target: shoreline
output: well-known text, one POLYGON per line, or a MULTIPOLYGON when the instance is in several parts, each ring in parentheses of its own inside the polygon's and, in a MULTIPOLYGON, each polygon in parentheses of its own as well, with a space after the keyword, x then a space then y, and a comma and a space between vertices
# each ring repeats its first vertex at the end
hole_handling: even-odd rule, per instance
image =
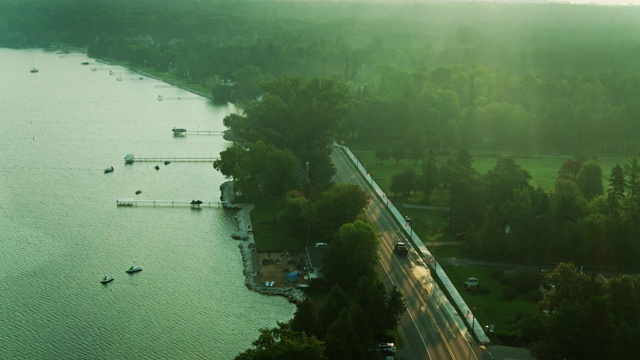
MULTIPOLYGON (((255 245, 255 241, 253 236, 251 218, 250 214, 254 207, 252 204, 236 204, 234 200, 233 181, 227 181, 220 185, 221 194, 220 198, 223 202, 223 208, 237 211, 234 215, 239 229, 230 236, 235 240, 240 240, 238 247, 240 248, 243 264, 245 279, 245 286, 251 290, 262 294, 269 295, 284 296, 291 302, 295 304, 300 303, 305 298, 305 294, 300 290, 290 286, 286 286, 268 287, 257 283, 255 279, 259 272, 260 267, 259 258, 255 245)), ((195 90, 181 84, 175 83, 169 79, 159 77, 128 65, 116 62, 112 62, 106 59, 92 58, 98 63, 116 66, 121 66, 141 75, 163 82, 167 84, 204 97, 212 100, 212 96, 195 90)), ((226 131, 224 138, 229 141, 233 141, 228 133, 226 131)), ((81 51, 75 49, 69 52, 79 52, 88 55, 86 51, 81 51)))
POLYGON ((234 204, 233 182, 227 181, 220 186, 221 194, 221 200, 224 201, 223 205, 225 209, 237 210, 234 216, 238 225, 238 230, 231 235, 232 239, 240 241, 239 246, 244 264, 245 286, 249 289, 265 295, 271 295, 284 296, 291 302, 295 304, 300 303, 305 297, 304 293, 300 290, 290 286, 267 287, 256 283, 255 279, 258 273, 260 267, 258 254, 255 247, 255 242, 253 234, 250 214, 254 207, 252 204, 234 204))

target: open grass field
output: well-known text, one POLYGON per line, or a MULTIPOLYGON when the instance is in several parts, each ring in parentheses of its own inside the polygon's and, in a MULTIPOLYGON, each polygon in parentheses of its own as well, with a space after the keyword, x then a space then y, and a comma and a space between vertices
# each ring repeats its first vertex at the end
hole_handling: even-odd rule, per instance
POLYGON ((285 227, 275 222, 276 216, 280 210, 275 201, 262 197, 254 197, 247 199, 237 199, 238 202, 249 203, 255 206, 251 213, 251 218, 257 252, 264 252, 268 251, 277 252, 283 251, 286 249, 293 249, 302 250, 304 246, 300 239, 291 236, 285 227))
POLYGON ((516 298, 512 300, 506 300, 502 295, 502 289, 507 287, 497 280, 490 277, 491 268, 485 267, 443 266, 444 269, 451 281, 455 284, 461 284, 458 288, 461 295, 470 309, 475 308, 476 319, 480 322, 482 326, 494 324, 496 331, 512 331, 516 320, 516 316, 524 314, 533 314, 536 310, 537 303, 526 297, 528 296, 521 294, 517 294, 516 298), (475 294, 463 289, 462 284, 470 277, 474 277, 478 278, 480 284, 488 289, 488 294, 475 294))
MULTIPOLYGON (((351 149, 361 163, 366 164, 366 167, 372 175, 374 179, 382 189, 388 189, 393 175, 400 173, 410 168, 415 170, 419 174, 422 172, 421 167, 421 163, 416 164, 413 160, 406 159, 400 160, 397 165, 394 159, 386 159, 383 164, 379 164, 374 154, 373 150, 357 149, 351 149)), ((546 157, 525 157, 515 158, 517 163, 531 174, 530 184, 535 187, 540 186, 546 191, 553 190, 558 171, 563 163, 571 157, 561 156, 550 156, 546 157)), ((609 176, 613 167, 618 163, 622 164, 626 161, 627 157, 603 157, 599 159, 601 163, 603 174, 603 186, 607 188, 609 176)), ((497 158, 496 156, 486 156, 474 156, 473 166, 480 174, 484 174, 495 166, 497 158)), ((439 161, 446 161, 446 157, 441 157, 439 161)))

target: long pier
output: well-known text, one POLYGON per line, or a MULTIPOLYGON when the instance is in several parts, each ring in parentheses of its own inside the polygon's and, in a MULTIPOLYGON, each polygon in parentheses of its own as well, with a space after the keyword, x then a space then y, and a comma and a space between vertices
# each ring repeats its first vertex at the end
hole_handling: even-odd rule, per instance
POLYGON ((145 80, 145 78, 141 76, 133 76, 131 77, 117 77, 116 80, 119 81, 124 81, 122 80, 131 81, 141 81, 145 80))
POLYGON ((184 132, 183 133, 183 134, 198 135, 220 135, 224 134, 224 131, 218 131, 198 130, 188 130, 184 132))
POLYGON ((199 97, 201 96, 195 97, 188 96, 184 97, 171 97, 160 95, 157 97, 158 101, 169 100, 208 100, 208 98, 204 97, 199 97))
POLYGON ((178 157, 174 158, 166 157, 136 157, 130 162, 163 162, 167 161, 174 162, 213 162, 219 159, 215 157, 178 157))
POLYGON ((227 202, 221 201, 202 201, 198 200, 195 204, 193 200, 191 201, 160 200, 139 200, 131 198, 118 198, 117 201, 117 206, 133 207, 136 206, 164 207, 191 207, 196 209, 199 208, 215 208, 213 207, 219 208, 227 202))

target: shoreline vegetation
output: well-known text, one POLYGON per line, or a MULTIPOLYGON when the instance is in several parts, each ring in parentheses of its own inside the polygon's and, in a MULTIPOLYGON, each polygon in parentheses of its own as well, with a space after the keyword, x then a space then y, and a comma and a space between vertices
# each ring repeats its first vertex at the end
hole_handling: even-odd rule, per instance
MULTIPOLYGON (((279 284, 273 287, 269 287, 259 284, 256 280, 260 273, 260 265, 258 253, 256 249, 253 233, 250 213, 254 209, 254 205, 248 204, 235 204, 234 199, 233 182, 227 181, 220 186, 221 194, 221 198, 224 203, 224 208, 237 211, 234 216, 238 225, 238 230, 230 237, 236 240, 240 240, 239 246, 243 260, 245 280, 245 284, 249 289, 262 294, 271 295, 283 296, 293 303, 300 303, 305 297, 302 291, 290 286, 282 286, 279 284)), ((278 279, 278 284, 283 280, 278 279)))

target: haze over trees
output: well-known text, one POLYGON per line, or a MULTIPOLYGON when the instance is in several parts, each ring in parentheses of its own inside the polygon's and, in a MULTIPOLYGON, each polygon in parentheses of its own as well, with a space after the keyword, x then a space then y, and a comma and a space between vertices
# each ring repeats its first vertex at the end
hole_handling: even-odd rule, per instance
MULTIPOLYGON (((639 7, 601 7, 552 4, 524 4, 516 5, 484 3, 450 4, 369 4, 310 2, 204 1, 98 1, 82 5, 74 1, 20 1, 4 0, 0 2, 0 45, 13 47, 46 46, 53 43, 87 47, 91 56, 121 60, 136 66, 166 72, 181 80, 207 86, 219 101, 253 99, 265 93, 260 84, 280 76, 327 77, 345 82, 355 97, 346 125, 340 127, 341 138, 378 143, 423 143, 426 149, 447 150, 457 148, 511 149, 523 153, 573 153, 578 149, 596 154, 636 152, 640 131, 634 119, 638 117, 638 66, 633 60, 640 55, 637 44, 639 7)), ((416 161, 420 159, 421 150, 414 147, 408 152, 416 161)))

